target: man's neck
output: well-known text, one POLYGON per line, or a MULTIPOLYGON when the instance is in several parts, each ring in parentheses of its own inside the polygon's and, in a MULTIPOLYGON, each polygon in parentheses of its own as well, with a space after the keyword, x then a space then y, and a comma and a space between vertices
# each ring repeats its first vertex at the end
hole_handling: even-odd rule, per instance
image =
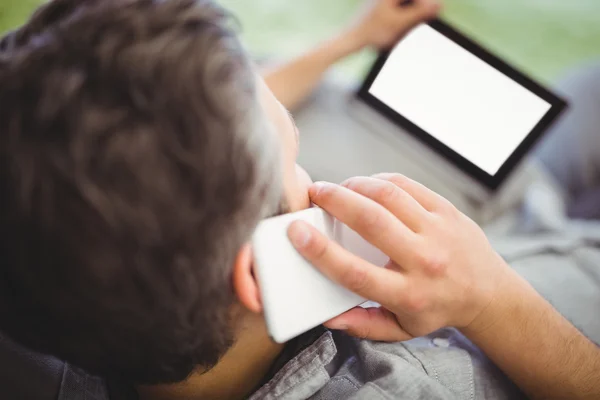
POLYGON ((243 327, 239 333, 235 344, 229 349, 216 366, 207 372, 194 372, 186 381, 171 385, 149 386, 141 386, 137 388, 141 400, 186 400, 203 399, 238 400, 249 396, 262 380, 277 357, 283 349, 284 345, 273 343, 267 332, 263 317, 258 315, 249 315, 244 318, 243 327))

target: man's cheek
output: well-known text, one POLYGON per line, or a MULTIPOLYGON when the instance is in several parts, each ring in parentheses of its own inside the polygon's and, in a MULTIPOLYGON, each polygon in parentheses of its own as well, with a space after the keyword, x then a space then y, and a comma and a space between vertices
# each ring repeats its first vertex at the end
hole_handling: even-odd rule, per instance
POLYGON ((309 198, 308 191, 309 188, 312 184, 312 180, 308 174, 303 168, 296 164, 296 174, 294 181, 295 185, 292 189, 291 197, 290 206, 292 212, 297 211, 304 209, 309 208, 311 203, 309 198))
POLYGON ((296 169, 296 173, 298 180, 300 186, 306 189, 307 193, 308 192, 308 188, 313 184, 313 182, 311 178, 307 172, 300 165, 296 164, 295 169, 296 169))

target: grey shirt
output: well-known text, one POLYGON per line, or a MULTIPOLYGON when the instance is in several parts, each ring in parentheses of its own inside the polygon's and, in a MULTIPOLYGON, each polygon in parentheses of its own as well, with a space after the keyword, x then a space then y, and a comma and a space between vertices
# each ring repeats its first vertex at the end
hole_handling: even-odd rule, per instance
POLYGON ((332 332, 322 328, 317 328, 290 343, 274 366, 272 375, 250 398, 251 400, 266 399, 386 399, 517 399, 525 397, 488 359, 455 329, 444 329, 429 336, 402 343, 384 343, 352 338, 341 332, 332 332))

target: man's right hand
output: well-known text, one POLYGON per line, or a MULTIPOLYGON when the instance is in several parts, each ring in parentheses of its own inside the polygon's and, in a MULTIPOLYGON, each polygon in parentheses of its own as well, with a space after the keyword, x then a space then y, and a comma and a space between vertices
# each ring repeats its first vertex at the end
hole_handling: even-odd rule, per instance
POLYGON ((458 328, 531 397, 549 399, 600 399, 600 350, 563 317, 524 280, 513 271, 491 247, 481 229, 447 201, 414 181, 399 175, 386 174, 370 178, 354 178, 341 185, 323 184, 311 188, 311 200, 354 230, 389 256, 391 260, 385 269, 374 266, 353 255, 305 223, 295 222, 289 228, 289 235, 299 252, 328 277, 364 297, 379 302, 384 307, 367 309, 356 308, 326 323, 331 329, 345 329, 350 335, 382 341, 401 341, 431 333, 439 328, 453 326, 458 328))
MULTIPOLYGON (((370 178, 362 177, 350 179, 340 186, 326 183, 316 184, 310 191, 312 201, 354 230, 390 257, 390 261, 385 269, 379 268, 353 255, 305 223, 296 222, 290 226, 289 235, 300 253, 327 276, 361 296, 380 303, 383 307, 367 309, 356 308, 326 323, 331 329, 344 329, 352 335, 375 340, 398 341, 428 334, 443 327, 452 326, 459 328, 472 327, 484 309, 490 305, 503 281, 514 275, 508 266, 492 248, 481 229, 446 200, 423 186, 403 176, 395 174, 385 174, 370 178)), ((491 316, 486 315, 486 325, 491 316)))

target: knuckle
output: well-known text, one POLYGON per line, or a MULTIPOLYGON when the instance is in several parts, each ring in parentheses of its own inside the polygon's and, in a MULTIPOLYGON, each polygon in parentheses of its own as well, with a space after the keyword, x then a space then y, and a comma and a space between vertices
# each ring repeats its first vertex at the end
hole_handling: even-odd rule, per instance
POLYGON ((346 287, 353 292, 358 293, 363 291, 368 288, 369 282, 368 274, 365 268, 362 268, 356 265, 352 264, 345 269, 346 272, 344 273, 343 280, 346 287))
POLYGON ((319 260, 325 257, 329 249, 329 241, 325 239, 321 238, 310 241, 307 247, 307 251, 310 255, 313 260, 319 260))
POLYGON ((438 204, 438 208, 440 212, 441 213, 448 216, 456 216, 459 212, 457 208, 448 200, 446 198, 440 197, 438 204))
POLYGON ((367 325, 357 327, 353 328, 350 332, 351 335, 360 339, 367 339, 370 335, 370 327, 367 325))
POLYGON ((428 252, 422 252, 424 251, 417 253, 415 256, 415 261, 417 265, 420 269, 422 269, 426 267, 430 260, 430 256, 428 252))
POLYGON ((416 293, 412 293, 406 297, 403 307, 406 311, 412 314, 421 313, 426 310, 428 303, 426 297, 420 294, 416 293))
POLYGON ((447 257, 440 255, 430 255, 424 259, 423 266, 424 271, 430 276, 437 277, 444 276, 448 269, 448 264, 447 257))
POLYGON ((380 234, 384 230, 385 226, 383 226, 381 213, 371 210, 362 210, 358 215, 356 220, 357 230, 369 236, 375 236, 380 234))
POLYGON ((453 219, 455 221, 459 221, 462 217, 464 214, 461 213, 452 203, 448 202, 449 204, 447 207, 447 212, 449 217, 453 219))
POLYGON ((399 188, 393 184, 389 182, 384 182, 378 186, 372 193, 371 198, 380 204, 384 204, 393 202, 399 198, 402 194, 399 188))

